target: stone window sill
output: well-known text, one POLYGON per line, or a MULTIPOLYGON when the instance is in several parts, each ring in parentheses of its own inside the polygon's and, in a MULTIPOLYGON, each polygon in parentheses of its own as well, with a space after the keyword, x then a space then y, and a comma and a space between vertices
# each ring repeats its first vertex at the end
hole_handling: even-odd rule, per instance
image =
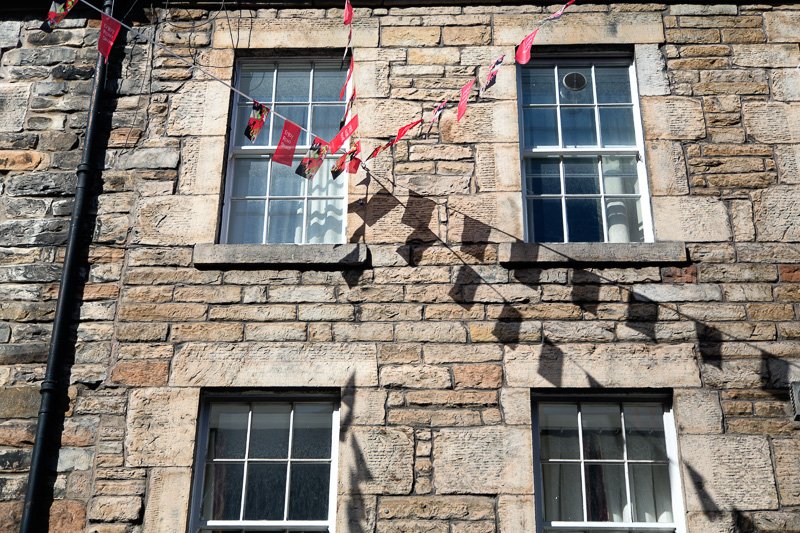
POLYGON ((245 244, 195 244, 193 258, 196 267, 221 267, 230 266, 235 268, 280 265, 290 265, 324 267, 352 267, 364 264, 367 260, 367 248, 365 244, 310 244, 304 245, 282 244, 269 245, 245 244))
POLYGON ((657 243, 543 243, 539 244, 529 243, 501 243, 498 249, 499 263, 678 263, 688 261, 685 242, 659 242, 657 243))

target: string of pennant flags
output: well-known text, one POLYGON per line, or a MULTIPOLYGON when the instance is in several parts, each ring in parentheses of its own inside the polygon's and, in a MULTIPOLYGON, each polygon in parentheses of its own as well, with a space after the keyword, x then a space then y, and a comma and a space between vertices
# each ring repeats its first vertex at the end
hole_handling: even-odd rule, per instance
MULTIPOLYGON (((280 115, 258 101, 208 72, 198 65, 184 58, 111 16, 107 15, 86 0, 54 0, 41 29, 49 33, 65 19, 69 12, 79 1, 101 14, 101 27, 98 42, 98 51, 107 61, 113 44, 121 28, 125 28, 232 90, 252 103, 251 113, 244 133, 254 144, 270 113, 284 120, 284 126, 276 149, 272 159, 274 163, 292 166, 301 131, 307 132, 314 140, 294 172, 310 180, 316 174, 327 154, 335 154, 355 134, 358 139, 358 115, 354 112, 357 106, 354 80, 340 124, 340 132, 328 143, 308 130, 280 115), (352 112, 352 119, 346 121, 352 112)), ((363 162, 358 156, 361 150, 360 139, 354 142, 348 151, 339 157, 331 169, 334 180, 345 171, 352 174, 362 168, 368 172, 366 162, 378 156, 381 152, 394 146, 410 131, 424 122, 421 118, 400 128, 394 138, 385 144, 376 147, 363 162)), ((531 48, 540 25, 560 18, 564 12, 576 0, 570 0, 556 12, 538 21, 538 26, 515 47, 515 61, 520 64, 528 63, 531 56, 531 48)), ((349 0, 345 0, 343 24, 348 26, 347 44, 342 59, 342 69, 349 53, 350 61, 344 85, 340 93, 339 101, 343 99, 351 82, 354 68, 352 41, 354 11, 349 0)), ((457 106, 457 123, 465 116, 473 87, 478 78, 474 77, 461 88, 457 106)), ((504 59, 504 54, 491 65, 486 80, 479 86, 478 97, 483 97, 485 92, 495 84, 498 71, 504 59)), ((426 139, 450 101, 446 99, 434 109, 432 118, 425 134, 426 139)))

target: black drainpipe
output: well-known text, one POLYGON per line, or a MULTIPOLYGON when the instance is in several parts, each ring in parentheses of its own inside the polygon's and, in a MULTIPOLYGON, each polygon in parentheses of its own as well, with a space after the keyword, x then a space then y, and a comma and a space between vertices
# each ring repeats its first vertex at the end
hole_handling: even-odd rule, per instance
MULTIPOLYGON (((62 419, 65 408, 63 403, 69 383, 63 378, 69 374, 70 361, 72 320, 76 307, 75 296, 79 289, 81 245, 90 241, 80 234, 86 218, 88 189, 95 171, 92 166, 95 161, 94 141, 106 75, 106 59, 98 52, 90 107, 81 163, 77 168, 77 181, 71 220, 48 357, 45 377, 40 390, 42 396, 20 529, 20 533, 40 533, 48 530, 50 504, 52 500, 52 487, 47 486, 48 477, 54 473, 55 462, 60 445, 62 419)), ((113 14, 112 0, 104 0, 103 11, 109 15, 113 14)))

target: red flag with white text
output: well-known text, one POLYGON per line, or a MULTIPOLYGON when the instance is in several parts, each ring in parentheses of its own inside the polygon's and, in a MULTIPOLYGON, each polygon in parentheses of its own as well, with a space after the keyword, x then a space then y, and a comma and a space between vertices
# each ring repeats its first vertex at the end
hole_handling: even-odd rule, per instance
POLYGON ((471 92, 472 87, 475 81, 475 78, 472 78, 461 90, 461 95, 460 100, 458 105, 457 116, 457 122, 459 122, 466 112, 467 102, 471 92))
POLYGON ((517 62, 521 64, 526 64, 530 60, 530 56, 532 44, 538 30, 538 27, 520 43, 517 47, 515 57, 517 62))
POLYGON ((286 119, 277 148, 272 158, 274 162, 288 166, 292 165, 295 152, 302 130, 298 125, 286 119))
POLYGON ((106 64, 114 42, 120 30, 120 23, 104 13, 101 16, 101 26, 98 41, 98 51, 105 58, 106 64))

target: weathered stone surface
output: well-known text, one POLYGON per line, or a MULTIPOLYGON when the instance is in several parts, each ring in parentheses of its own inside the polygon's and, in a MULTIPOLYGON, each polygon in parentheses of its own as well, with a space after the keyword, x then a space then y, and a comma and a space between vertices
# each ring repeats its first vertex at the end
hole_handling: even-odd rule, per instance
POLYGON ((701 511, 711 508, 722 511, 729 510, 773 509, 777 507, 778 501, 767 438, 759 436, 684 436, 680 442, 683 465, 687 506, 687 511, 701 511), (747 476, 742 475, 742 466, 746 464, 747 476))
POLYGON ((58 454, 57 471, 61 472, 70 471, 87 471, 91 469, 94 457, 94 449, 86 448, 60 448, 58 454))
POLYGON ((546 244, 520 243, 501 243, 498 247, 498 262, 503 263, 562 263, 570 261, 594 263, 599 262, 670 262, 687 260, 686 247, 682 242, 658 242, 649 244, 629 243, 551 243, 546 244))
MULTIPOLYGON (((0 131, 5 132, 16 132, 22 130, 27 109, 31 90, 31 85, 18 83, 16 84, 0 83, 0 131)), ((6 21, 1 24, 7 24, 6 21)))
POLYGON ((792 126, 800 119, 800 104, 788 104, 777 102, 743 102, 742 107, 745 126, 748 132, 756 141, 766 143, 800 143, 800 131, 792 126))
POLYGON ((169 148, 142 148, 140 149, 131 151, 121 156, 118 163, 118 168, 123 170, 136 169, 173 169, 177 167, 180 157, 180 153, 177 149, 169 148))
POLYGON ((703 115, 701 102, 694 99, 674 96, 672 97, 645 97, 641 99, 641 106, 645 135, 646 139, 658 140, 663 139, 686 140, 699 139, 706 136, 705 123, 703 115))
POLYGON ((449 372, 447 368, 435 366, 405 365, 386 367, 381 369, 381 386, 389 388, 394 388, 398 387, 407 388, 449 388, 451 381, 449 372))
POLYGON ((410 492, 413 480, 413 465, 414 441, 412 429, 406 428, 364 427, 351 427, 346 433, 344 444, 340 449, 338 492, 342 494, 406 494, 410 492))
POLYGON ((511 533, 525 531, 530 531, 535 528, 534 497, 531 495, 501 495, 498 497, 497 508, 498 533, 511 533))
POLYGON ((359 532, 374 531, 376 518, 377 497, 368 495, 337 495, 337 530, 359 532))
POLYGON ((647 152, 647 163, 651 196, 666 196, 687 195, 689 191, 685 159, 681 146, 678 142, 662 141, 651 141, 646 144, 647 152))
POLYGON ((775 452, 775 463, 777 482, 782 504, 790 506, 797 505, 800 500, 800 475, 796 467, 800 459, 800 442, 796 439, 773 439, 773 445, 775 452))
POLYGON ((493 501, 492 497, 472 496, 457 496, 453 495, 443 496, 426 495, 422 496, 395 497, 389 496, 381 498, 377 513, 383 519, 455 520, 481 520, 493 518, 495 514, 493 501))
POLYGON ((800 14, 786 11, 777 11, 775 12, 769 12, 764 14, 764 19, 766 26, 767 39, 771 42, 783 42, 796 43, 800 38, 800 30, 797 29, 800 27, 800 14))
POLYGON ((217 195, 221 193, 223 164, 225 153, 225 137, 187 137, 183 141, 180 153, 181 164, 178 188, 180 194, 212 194, 217 195))
POLYGON ((435 436, 433 446, 434 484, 440 494, 531 494, 533 490, 532 470, 528 468, 519 468, 518 465, 532 464, 531 431, 526 428, 504 427, 483 428, 446 428, 439 430, 435 436))
POLYGON ((0 418, 34 418, 37 416, 41 401, 39 391, 39 387, 33 386, 26 386, 22 387, 4 387, 0 388, 0 418))
POLYGON ((664 241, 682 241, 699 242, 728 241, 732 237, 727 211, 723 203, 715 199, 704 197, 654 197, 652 201, 656 239, 664 241))
MULTIPOLYGON (((552 24, 537 34, 536 45, 580 44, 593 45, 599 44, 660 43, 664 42, 664 31, 660 15, 655 13, 573 13, 559 20, 563 24, 552 24)), ((494 20, 494 44, 499 45, 516 45, 530 33, 533 28, 527 17, 516 15, 495 15, 494 20)))
POLYGON ((219 197, 212 195, 205 196, 178 196, 141 198, 138 203, 138 212, 133 225, 133 241, 139 244, 162 245, 181 245, 213 242, 216 234, 217 211, 219 204, 219 197))
POLYGON ((641 376, 647 374, 649 386, 695 387, 700 385, 700 378, 696 365, 693 344, 680 344, 668 346, 653 346, 638 344, 617 343, 613 344, 566 344, 535 346, 505 346, 505 369, 507 385, 514 387, 584 387, 589 386, 624 387, 636 387, 641 385, 641 376), (624 367, 615 363, 619 360, 626 360, 624 367))
POLYGON ((519 142, 519 128, 517 114, 517 107, 515 102, 505 102, 479 103, 470 103, 467 112, 460 122, 456 121, 456 109, 445 110, 442 114, 439 124, 442 143, 475 143, 483 141, 488 137, 497 142, 519 142))
POLYGON ((794 188, 780 187, 754 192, 754 216, 758 239, 765 241, 785 241, 796 242, 800 239, 800 193, 794 188))
POLYGON ((232 92, 224 85, 210 81, 187 84, 179 93, 172 97, 171 110, 167 125, 167 134, 175 136, 189 135, 194 136, 200 135, 213 136, 225 135, 227 128, 228 103, 232 92))
POLYGON ((133 496, 99 496, 92 498, 88 515, 90 520, 102 522, 132 522, 137 520, 140 516, 142 505, 142 498, 133 496))
MULTIPOLYGON (((215 26, 213 37, 213 46, 217 48, 244 48, 263 49, 286 48, 306 49, 311 48, 328 48, 332 46, 331 35, 341 35, 345 40, 346 34, 339 17, 327 19, 318 18, 312 19, 286 18, 244 18, 238 19, 231 17, 230 22, 220 20, 215 26), (231 30, 234 45, 231 44, 231 30)), ((356 16, 353 20, 353 45, 356 49, 363 48, 376 48, 378 44, 378 20, 373 18, 356 16)), ((359 50, 354 56, 358 60, 359 50)))
POLYGON ((18 45, 20 33, 22 26, 22 22, 8 20, 0 22, 0 48, 13 48, 18 45))
POLYGON ((214 244, 202 244, 195 246, 193 258, 195 265, 233 265, 237 264, 278 265, 336 264, 343 265, 356 265, 364 263, 367 258, 367 247, 362 244, 314 244, 296 245, 290 244, 254 245, 250 244, 244 245, 230 244, 226 245, 214 244))
POLYGON ((675 393, 674 403, 676 423, 680 434, 699 434, 722 433, 723 429, 722 411, 717 393, 713 391, 687 389, 683 390, 679 389, 675 393))
POLYGON ((183 531, 186 527, 186 518, 188 514, 189 496, 191 492, 191 468, 153 468, 149 474, 147 492, 148 497, 144 517, 143 533, 159 533, 165 531, 183 531))
POLYGON ((779 179, 781 184, 796 184, 800 183, 800 145, 776 145, 775 152, 776 161, 779 173, 779 179))
POLYGON ((636 64, 638 89, 640 96, 662 96, 670 94, 669 83, 667 76, 667 70, 665 60, 657 44, 637 44, 634 49, 634 60, 636 64))
POLYGON ((194 441, 198 405, 199 389, 155 388, 135 389, 131 394, 126 419, 125 449, 126 453, 125 464, 130 467, 137 466, 191 466, 193 461, 194 441))
POLYGON ((178 348, 172 364, 170 379, 171 385, 216 386, 259 386, 264 375, 270 375, 273 386, 343 386, 347 384, 358 386, 377 386, 377 367, 375 346, 370 344, 296 343, 274 343, 270 344, 250 343, 228 344, 200 343, 188 343, 178 348))
MULTIPOLYGON (((422 110, 421 103, 394 99, 391 105, 386 105, 386 100, 364 98, 359 100, 359 127, 362 137, 389 138, 394 138, 401 127, 418 119, 422 110)), ((411 134, 416 134, 421 125, 414 130, 411 130, 411 134)), ((362 146, 363 151, 367 146, 362 146)))

